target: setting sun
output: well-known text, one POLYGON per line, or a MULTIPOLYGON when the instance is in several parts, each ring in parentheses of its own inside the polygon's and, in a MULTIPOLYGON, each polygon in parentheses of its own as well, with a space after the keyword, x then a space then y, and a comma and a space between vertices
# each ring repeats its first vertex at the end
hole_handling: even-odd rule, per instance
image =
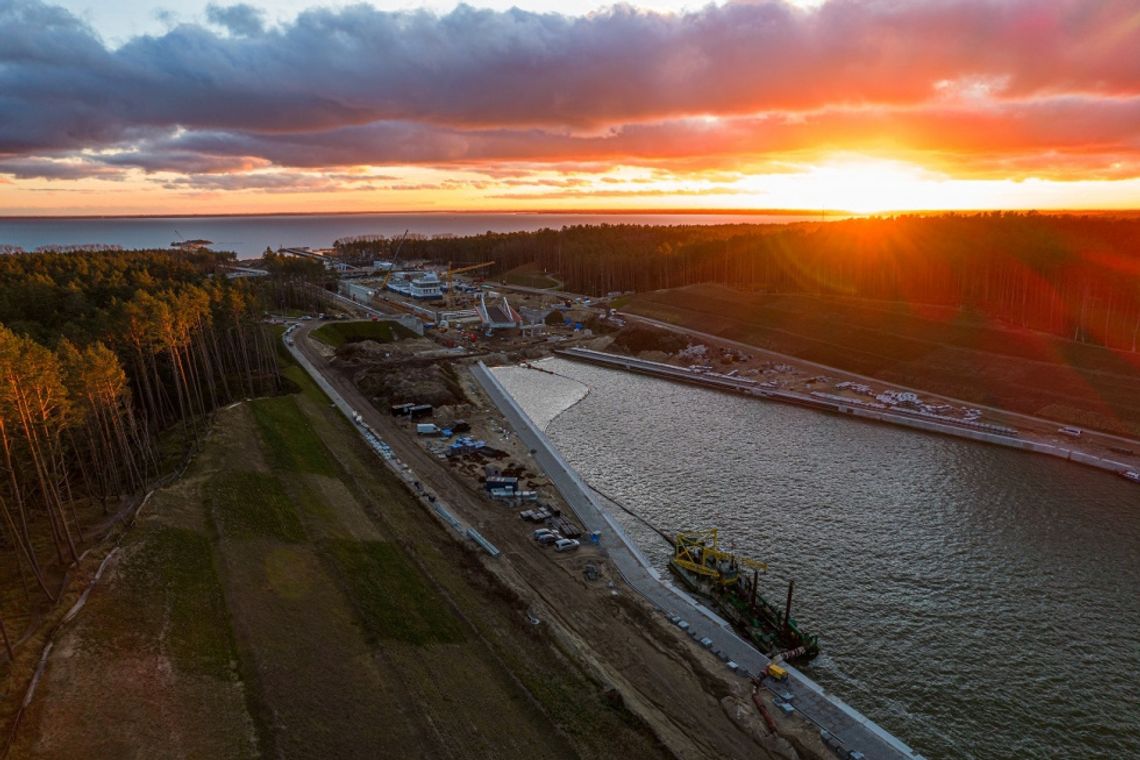
POLYGON ((860 213, 870 213, 904 209, 929 208, 951 208, 959 206, 960 198, 953 188, 915 167, 891 161, 873 160, 850 160, 827 163, 807 170, 801 177, 818 197, 814 205, 827 208, 843 209, 860 213))
POLYGON ((93 0, 14 0, 0 6, 0 27, 13 35, 0 49, 56 51, 49 67, 30 55, 5 59, 6 99, 0 124, 0 215, 223 213, 444 210, 829 209, 866 213, 919 209, 1116 209, 1140 206, 1139 97, 1134 66, 1140 27, 1130 2, 1083 3, 1078 0, 968 2, 778 0, 696 6, 670 0, 607 7, 583 0, 560 4, 536 0, 519 9, 497 0, 484 7, 433 2, 412 11, 402 2, 281 1, 267 8, 176 0, 163 13, 148 13, 149 0, 124 0, 134 11, 111 13, 93 0))

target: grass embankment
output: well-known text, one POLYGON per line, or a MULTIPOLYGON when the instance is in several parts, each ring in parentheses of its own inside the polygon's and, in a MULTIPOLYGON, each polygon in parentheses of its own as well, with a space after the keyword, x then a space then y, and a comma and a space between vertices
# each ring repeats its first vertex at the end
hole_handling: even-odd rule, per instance
POLYGON ((624 310, 845 370, 961 399, 1127 435, 1140 436, 1140 357, 1005 326, 964 310, 899 303, 876 302, 842 298, 744 293, 713 285, 701 285, 636 295, 624 310))
POLYGON ((349 322, 334 322, 323 325, 312 332, 313 337, 334 348, 338 348, 347 343, 369 340, 380 343, 391 342, 417 336, 412 332, 395 321, 353 321, 349 322))
POLYGON ((538 265, 534 263, 528 263, 510 270, 502 275, 502 281, 507 284, 540 289, 556 289, 561 288, 563 283, 552 277, 540 271, 538 265))
POLYGON ((438 594, 429 586, 422 574, 412 566, 399 548, 388 542, 332 541, 325 547, 328 555, 349 588, 349 595, 370 641, 377 646, 386 638, 420 646, 436 643, 461 643, 467 638, 464 627, 438 594))
POLYGON ((183 481, 156 494, 82 614, 64 631, 14 745, 12 756, 375 757, 398 753, 418 757, 657 757, 661 748, 626 711, 608 705, 595 685, 527 624, 517 601, 494 581, 476 558, 446 535, 399 482, 361 444, 351 427, 313 386, 297 382, 303 393, 259 400, 221 412, 200 456, 183 481))
POLYGON ((153 525, 146 531, 145 540, 132 540, 128 545, 129 561, 124 563, 117 578, 116 594, 99 600, 99 614, 122 621, 120 625, 92 628, 85 640, 93 652, 105 657, 132 656, 149 648, 150 631, 168 629, 161 646, 177 672, 202 674, 223 681, 234 681, 233 663, 236 659, 236 647, 227 622, 227 612, 209 538, 200 532, 172 525, 153 525))

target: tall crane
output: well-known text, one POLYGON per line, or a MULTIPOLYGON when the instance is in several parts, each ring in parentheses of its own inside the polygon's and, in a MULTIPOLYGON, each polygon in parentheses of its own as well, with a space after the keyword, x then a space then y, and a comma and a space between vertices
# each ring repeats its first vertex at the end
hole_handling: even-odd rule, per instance
POLYGON ((494 265, 496 261, 489 261, 458 268, 454 269, 449 268, 444 274, 444 278, 447 292, 445 300, 449 309, 452 305, 453 299, 452 276, 460 273, 472 271, 489 267, 494 265))
POLYGON ((410 232, 406 229, 403 235, 399 240, 392 255, 391 262, 391 266, 386 273, 380 286, 380 290, 386 290, 388 284, 396 268, 399 253, 410 232))

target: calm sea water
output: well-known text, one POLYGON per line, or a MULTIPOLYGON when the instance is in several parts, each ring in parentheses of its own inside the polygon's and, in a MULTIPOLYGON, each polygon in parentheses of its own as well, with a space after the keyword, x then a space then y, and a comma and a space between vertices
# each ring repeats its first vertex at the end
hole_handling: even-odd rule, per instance
MULTIPOLYGON (((589 483, 667 531, 714 527, 734 550, 768 562, 770 595, 781 598, 790 577, 796 578, 795 614, 805 628, 820 635, 824 653, 804 670, 928 758, 1020 759, 1025 758, 1138 758, 1140 750, 1140 488, 1104 473, 1029 454, 757 401, 553 358, 541 364, 564 378, 516 367, 495 371, 533 416, 549 421, 547 433, 589 483)), ((632 517, 616 512, 635 539, 663 568, 671 551, 661 538, 632 517)))
POLYGON ((785 223, 809 220, 815 217, 699 214, 550 214, 505 213, 501 214, 398 214, 143 218, 0 219, 0 245, 17 245, 29 251, 41 246, 99 244, 117 245, 130 249, 168 247, 174 240, 203 239, 213 241, 213 249, 233 251, 244 257, 258 257, 267 247, 329 247, 338 238, 359 235, 400 235, 406 230, 425 235, 449 234, 466 235, 493 232, 527 231, 581 224, 639 224, 672 225, 750 223, 785 223))

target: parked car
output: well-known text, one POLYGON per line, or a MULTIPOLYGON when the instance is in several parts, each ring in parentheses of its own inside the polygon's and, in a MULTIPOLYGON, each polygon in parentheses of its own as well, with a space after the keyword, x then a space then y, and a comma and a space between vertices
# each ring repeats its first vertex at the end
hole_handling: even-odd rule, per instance
POLYGON ((547 546, 554 544, 559 541, 563 540, 559 534, 555 532, 551 532, 542 535, 536 538, 537 541, 540 545, 547 546))
POLYGON ((559 552, 575 550, 580 546, 580 542, 578 540, 566 538, 561 538, 554 542, 555 550, 559 552))

